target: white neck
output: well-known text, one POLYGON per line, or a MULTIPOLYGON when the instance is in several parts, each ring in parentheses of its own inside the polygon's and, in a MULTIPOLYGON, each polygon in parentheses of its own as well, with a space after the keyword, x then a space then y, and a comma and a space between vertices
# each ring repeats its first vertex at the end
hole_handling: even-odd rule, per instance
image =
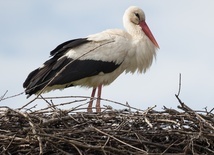
POLYGON ((143 38, 145 35, 140 26, 138 25, 136 25, 131 22, 126 18, 124 16, 123 23, 124 27, 129 34, 134 38, 139 39, 143 38))

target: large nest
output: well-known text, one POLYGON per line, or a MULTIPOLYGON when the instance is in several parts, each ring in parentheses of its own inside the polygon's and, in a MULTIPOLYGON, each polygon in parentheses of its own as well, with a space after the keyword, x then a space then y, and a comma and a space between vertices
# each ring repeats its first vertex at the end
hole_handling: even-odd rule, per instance
POLYGON ((75 109, 71 110, 63 110, 53 105, 43 109, 33 111, 28 109, 24 111, 23 109, 16 110, 6 107, 0 107, 0 154, 63 154, 82 155, 103 154, 103 155, 118 154, 128 155, 147 154, 214 154, 214 114, 210 111, 205 110, 198 112, 194 111, 180 101, 177 95, 180 105, 177 107, 181 110, 169 109, 165 107, 162 111, 155 111, 153 107, 144 110, 135 110, 127 105, 129 108, 122 110, 114 110, 108 107, 100 113, 75 112, 75 109))

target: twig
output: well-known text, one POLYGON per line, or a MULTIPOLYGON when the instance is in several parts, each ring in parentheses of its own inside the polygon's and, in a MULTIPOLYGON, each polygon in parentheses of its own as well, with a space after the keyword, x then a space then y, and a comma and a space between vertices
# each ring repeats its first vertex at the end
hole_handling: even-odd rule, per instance
POLYGON ((1 154, 5 154, 5 153, 11 145, 14 140, 16 136, 15 134, 14 137, 13 135, 9 144, 7 146, 1 153, 1 154))
POLYGON ((166 152, 168 152, 166 151, 170 149, 170 147, 171 147, 180 139, 178 139, 175 141, 167 147, 164 151, 164 153, 163 151, 160 155, 164 155, 165 153, 166 152))
MULTIPOLYGON (((131 109, 143 112, 145 112, 145 111, 138 108, 136 108, 132 106, 125 104, 124 104, 120 102, 115 101, 103 98, 99 98, 104 101, 113 103, 126 107, 130 109, 131 107, 131 109)), ((60 97, 43 97, 46 99, 55 99, 70 98, 84 98, 89 99, 92 97, 84 96, 62 96, 60 97)), ((156 107, 156 105, 152 107, 152 108, 156 107)), ((37 99, 42 99, 40 98, 39 98, 37 99)), ((96 99, 95 97, 94 99, 96 99)))
POLYGON ((177 125, 181 125, 180 124, 173 120, 163 119, 157 119, 157 121, 163 122, 167 122, 172 123, 177 125))
MULTIPOLYGON (((60 151, 60 152, 65 155, 69 155, 71 154, 63 150, 56 146, 55 147, 56 143, 55 142, 48 139, 47 140, 55 149, 60 151)), ((57 153, 58 153, 58 152, 57 151, 57 153)))
POLYGON ((104 132, 93 126, 90 127, 92 128, 98 132, 99 132, 109 137, 114 139, 119 142, 129 147, 139 151, 145 154, 149 154, 147 152, 143 150, 138 148, 126 143, 127 142, 124 142, 113 136, 109 134, 104 132))
MULTIPOLYGON (((28 119, 30 126, 31 124, 33 134, 37 135, 36 127, 31 119, 28 115, 27 113, 23 113, 19 111, 17 111, 18 113, 26 118, 27 118, 27 121, 28 119)), ((39 147, 40 151, 39 154, 42 155, 43 153, 42 141, 40 136, 36 136, 39 142, 39 147)))
POLYGON ((149 114, 147 113, 151 111, 156 107, 158 106, 155 105, 150 107, 149 107, 142 113, 145 115, 149 114))
POLYGON ((103 146, 103 148, 106 146, 110 139, 109 135, 106 141, 103 146))
POLYGON ((147 117, 144 118, 146 123, 148 124, 150 128, 153 128, 153 125, 152 125, 147 117))
POLYGON ((6 92, 0 97, 0 101, 4 100, 5 95, 7 94, 8 90, 6 90, 6 92))
POLYGON ((0 101, 1 101, 12 98, 19 96, 23 94, 25 93, 23 92, 10 96, 4 98, 5 95, 7 94, 8 90, 7 90, 4 95, 0 97, 0 101))
POLYGON ((213 130, 214 130, 214 126, 211 126, 213 125, 209 123, 197 113, 194 111, 180 100, 180 98, 176 95, 175 95, 181 105, 182 109, 187 109, 187 110, 192 112, 202 121, 207 125, 213 130))
POLYGON ((214 108, 212 108, 209 112, 209 114, 213 113, 211 112, 214 111, 214 108))
POLYGON ((179 87, 177 95, 178 97, 180 95, 181 87, 181 72, 179 75, 179 87))

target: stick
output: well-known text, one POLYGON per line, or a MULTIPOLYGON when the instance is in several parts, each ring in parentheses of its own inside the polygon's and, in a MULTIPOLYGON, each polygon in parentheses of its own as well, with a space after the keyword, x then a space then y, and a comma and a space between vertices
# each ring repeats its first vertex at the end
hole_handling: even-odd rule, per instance
POLYGON ((184 109, 188 110, 186 111, 191 111, 192 112, 202 121, 207 125, 213 130, 214 130, 214 126, 213 128, 212 124, 209 123, 204 119, 197 113, 185 104, 184 105, 184 101, 183 103, 177 95, 175 95, 181 105, 181 108, 182 106, 181 110, 183 108, 184 109))
POLYGON ((143 150, 133 146, 127 143, 122 141, 115 137, 109 134, 102 131, 95 127, 91 126, 91 128, 92 128, 98 132, 99 132, 109 137, 114 139, 119 142, 127 146, 139 151, 143 152, 145 154, 149 154, 147 152, 143 150))
POLYGON ((177 95, 178 97, 180 95, 181 87, 181 72, 179 75, 179 89, 177 95))

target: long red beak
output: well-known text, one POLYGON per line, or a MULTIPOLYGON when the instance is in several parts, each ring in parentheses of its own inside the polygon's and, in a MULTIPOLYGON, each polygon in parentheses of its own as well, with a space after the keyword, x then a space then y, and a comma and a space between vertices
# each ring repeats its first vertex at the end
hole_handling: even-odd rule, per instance
POLYGON ((143 21, 139 24, 146 35, 152 42, 158 49, 159 47, 159 46, 153 35, 145 21, 143 21))

